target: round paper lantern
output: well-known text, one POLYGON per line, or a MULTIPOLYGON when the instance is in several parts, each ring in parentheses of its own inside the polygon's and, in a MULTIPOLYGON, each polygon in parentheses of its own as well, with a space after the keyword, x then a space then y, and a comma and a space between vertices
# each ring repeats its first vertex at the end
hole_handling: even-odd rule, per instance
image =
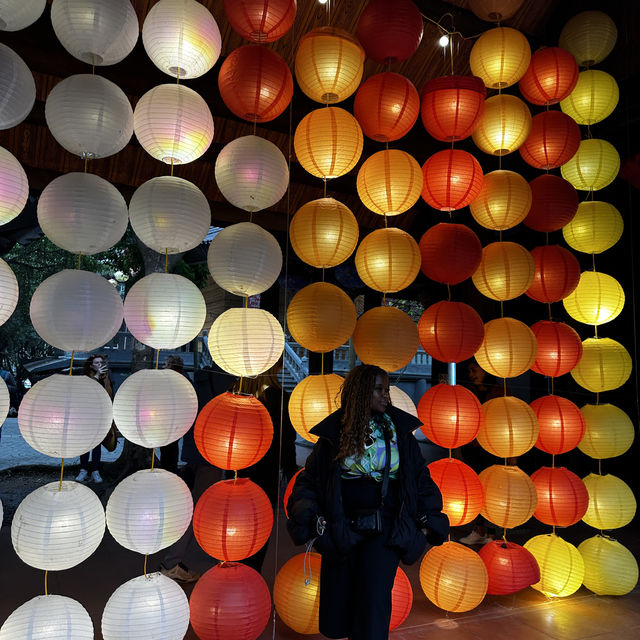
POLYGON ((187 377, 171 369, 156 370, 144 369, 129 375, 118 388, 113 401, 113 417, 120 432, 127 440, 146 448, 157 448, 168 444, 177 440, 185 434, 193 424, 197 414, 198 402, 195 390, 187 377))
POLYGON ((23 122, 32 110, 35 100, 35 82, 32 74, 28 67, 19 55, 5 45, 0 43, 0 88, 3 96, 3 100, 0 106, 0 129, 9 129, 23 122))
POLYGON ((485 174, 481 191, 478 196, 469 206, 474 219, 483 227, 494 230, 505 230, 513 227, 523 221, 529 212, 532 201, 531 187, 521 175, 507 170, 498 170, 485 174))
POLYGON ((561 167, 561 175, 578 190, 590 191, 602 189, 610 184, 618 174, 620 166, 620 157, 615 147, 605 140, 597 139, 587 139, 581 141, 577 152, 570 160, 561 167))
POLYGON ((252 222, 241 222, 225 228, 214 237, 208 249, 207 260, 209 270, 214 280, 221 288, 234 294, 246 297, 264 292, 275 282, 282 268, 282 252, 277 240, 272 234, 252 222))
POLYGON ((585 432, 585 420, 578 407, 568 399, 554 395, 547 395, 533 401, 530 405, 537 417, 539 426, 539 434, 535 446, 539 449, 551 454, 556 455, 572 450, 580 443, 585 432))
POLYGON ((86 609, 78 602, 68 597, 57 595, 42 595, 31 599, 12 612, 0 628, 0 640, 15 640, 25 638, 32 640, 44 640, 48 637, 69 638, 76 640, 93 640, 94 636, 93 623, 86 609))
MULTIPOLYGON (((5 381, 2 378, 2 382, 0 385, 0 416, 6 416, 10 408, 10 395, 5 381)), ((2 524, 2 503, 0 499, 0 528, 2 524)))
POLYGON ((299 435, 306 440, 315 443, 319 437, 309 433, 310 429, 339 408, 341 404, 340 394, 342 389, 343 378, 334 373, 319 375, 310 375, 297 384, 291 394, 289 405, 289 417, 294 428, 299 435))
POLYGON ((61 146, 71 153, 87 159, 108 157, 121 151, 128 143, 134 130, 134 117, 130 102, 122 90, 112 82, 98 75, 86 74, 77 74, 63 79, 48 94, 45 105, 45 116, 47 125, 52 135, 61 146))
POLYGON ((19 286, 16 278, 11 268, 5 261, 0 258, 0 325, 4 324, 11 316, 17 305, 19 294, 19 286))
POLYGON ((412 156, 402 150, 388 149, 376 153, 371 156, 361 165, 357 178, 357 186, 358 194, 363 204, 374 213, 389 216, 397 215, 410 209, 419 199, 423 186, 423 176, 420 165, 412 156))
POLYGON ((397 308, 389 306, 382 306, 370 309, 360 316, 356 323, 353 335, 353 346, 356 354, 362 363, 376 365, 388 372, 400 370, 410 362, 416 353, 419 345, 417 325, 407 313, 397 308))
POLYGON ((532 55, 528 69, 519 81, 520 92, 527 101, 539 105, 548 105, 557 103, 567 97, 573 90, 578 80, 578 66, 573 55, 561 47, 548 47, 539 50, 532 55))
POLYGON ((287 519, 289 518, 288 511, 287 507, 289 498, 291 497, 294 486, 298 476, 305 469, 302 467, 292 476, 288 482, 284 493, 283 500, 284 512, 287 519))
POLYGON ((571 372, 571 376, 580 386, 595 393, 616 389, 624 384, 628 379, 631 373, 632 367, 631 357, 623 345, 610 338, 587 338, 583 343, 583 352, 581 360, 571 372))
POLYGON ((472 276, 479 265, 482 258, 482 246, 478 237, 472 229, 465 225, 450 223, 440 223, 427 230, 420 240, 419 247, 421 255, 421 270, 428 278, 444 284, 457 284, 472 276), (455 261, 446 258, 451 255, 457 256, 455 261))
POLYGON ((450 526, 460 526, 468 523, 475 519, 480 512, 484 502, 484 492, 477 473, 460 460, 453 458, 443 458, 428 465, 431 477, 438 487, 442 495, 443 505, 443 511, 449 518, 450 526))
POLYGON ((390 387, 390 401, 392 405, 412 415, 417 418, 417 409, 411 397, 399 387, 392 385, 390 387))
POLYGON ((135 108, 133 122, 135 134, 142 147, 155 159, 171 165, 189 163, 201 157, 209 147, 213 139, 214 125, 210 110, 203 98, 187 86, 180 84, 162 84, 152 88, 141 97, 135 108))
POLYGON ((474 142, 478 148, 488 154, 500 156, 506 155, 518 149, 526 141, 531 129, 531 115, 525 103, 517 97, 507 94, 500 94, 486 99, 484 111, 472 136, 474 142))
POLYGON ((180 253, 194 248, 199 245, 208 233, 211 222, 211 211, 207 198, 195 184, 176 176, 160 176, 143 183, 133 194, 129 207, 129 214, 132 228, 138 238, 148 247, 159 253, 180 253))
POLYGON ((312 100, 326 104, 331 104, 343 101, 355 92, 362 78, 365 53, 357 39, 345 30, 332 27, 320 27, 307 32, 299 39, 294 71, 301 90, 312 100))
POLYGON ((207 7, 194 0, 161 0, 147 13, 142 30, 142 40, 146 53, 155 65, 166 74, 181 79, 200 77, 212 68, 220 55, 221 47, 221 35, 217 24, 207 7))
POLYGON ((486 89, 482 80, 475 76, 445 76, 431 79, 424 86, 421 93, 421 118, 427 132, 436 139, 447 142, 463 139, 471 135, 477 126, 484 108, 486 89))
POLYGON ((432 442, 444 448, 452 449, 470 442, 477 436, 483 420, 482 408, 479 401, 473 393, 460 385, 441 384, 430 387, 422 396, 417 407, 418 416, 422 424, 420 428, 424 435, 432 442))
POLYGON ((330 268, 342 263, 353 253, 357 244, 359 231, 357 221, 351 210, 344 204, 332 198, 321 198, 307 203, 298 209, 291 221, 289 232, 290 242, 297 256, 304 262, 318 268, 330 268))
POLYGON ((218 468, 236 470, 252 466, 261 459, 270 447, 273 437, 273 425, 266 407, 252 395, 240 395, 226 392, 211 399, 200 412, 195 423, 194 436, 196 446, 205 459, 218 468))
POLYGON ((578 445, 579 449, 585 454, 593 458, 602 459, 616 457, 626 452, 634 441, 635 429, 631 420, 627 414, 616 406, 607 403, 595 405, 585 404, 581 409, 585 422, 585 431, 584 436, 578 445))
POLYGON ((224 0, 224 9, 228 20, 234 30, 242 37, 255 42, 261 43, 272 42, 283 36, 291 27, 295 19, 297 8, 296 0, 224 0))
POLYGON ((161 628, 164 638, 185 637, 189 623, 189 604, 183 589, 177 582, 157 572, 133 578, 117 588, 107 602, 102 615, 101 628, 104 640, 120 640, 124 637, 146 636, 151 637, 161 628))
POLYGON ((536 359, 531 368, 534 372, 547 376, 554 377, 566 374, 574 368, 582 356, 582 343, 578 334, 573 328, 564 323, 549 321, 539 321, 530 327, 538 342, 538 350, 536 359))
POLYGON ((568 314, 576 321, 597 326, 609 322, 614 319, 621 313, 625 300, 624 290, 616 279, 604 273, 593 271, 586 271, 581 274, 579 283, 570 295, 563 299, 563 305, 568 314))
POLYGON ((424 178, 422 197, 431 207, 441 211, 451 211, 465 207, 477 198, 481 190, 483 182, 482 168, 476 159, 468 152, 456 149, 438 151, 428 158, 422 167, 424 178))
POLYGON ((0 30, 7 31, 18 31, 34 23, 42 14, 46 5, 46 0, 32 0, 26 3, 22 0, 5 0, 0 9, 0 30))
POLYGON ((363 145, 363 135, 358 121, 348 112, 336 106, 312 111, 302 119, 296 128, 294 136, 294 148, 297 159, 306 171, 319 178, 330 179, 344 175, 354 168, 361 156, 363 145))
POLYGON ((112 418, 112 410, 111 399, 102 385, 86 376, 74 376, 55 374, 36 382, 25 395, 19 407, 18 422, 22 436, 33 449, 50 457, 72 458, 90 451, 104 440, 111 426, 112 418))
POLYGON ((137 281, 128 292, 124 304, 124 318, 128 328, 134 337, 144 344, 156 349, 174 349, 187 343, 194 339, 202 329, 206 314, 204 298, 197 286, 183 276, 167 273, 152 273, 137 281))
POLYGON ((321 557, 319 553, 312 552, 308 555, 301 553, 288 560, 277 573, 274 584, 273 591, 274 605, 279 616, 286 625, 297 633, 308 635, 319 633, 319 595, 321 564, 321 557))
POLYGON ((528 540, 523 547, 535 557, 540 569, 540 581, 530 586, 548 596, 566 597, 576 592, 581 586, 585 572, 584 563, 581 555, 575 546, 565 541, 554 534, 537 535, 528 540))
POLYGON ((578 124, 585 125, 592 125, 605 119, 613 112, 619 101, 619 89, 616 80, 605 71, 589 69, 580 73, 577 84, 569 96, 560 102, 561 110, 578 124))
POLYGON ((96 494, 87 486, 71 481, 56 481, 40 487, 26 496, 19 505, 13 517, 11 528, 11 537, 13 548, 22 561, 34 568, 50 571, 64 570, 75 566, 87 559, 100 545, 105 531, 105 512, 96 494))
POLYGON ((617 37, 617 29, 615 24, 609 16, 600 11, 583 11, 570 19, 564 26, 561 33, 559 42, 560 46, 573 54, 580 66, 591 66, 600 62, 609 55, 615 44, 617 37))
POLYGON ((580 131, 578 126, 572 118, 558 111, 547 111, 534 115, 530 132, 525 141, 519 149, 520 154, 524 161, 535 168, 547 170, 561 166, 570 160, 578 149, 580 142, 580 131))
POLYGON ((538 437, 538 420, 532 408, 526 403, 518 398, 511 396, 505 396, 491 399, 484 403, 482 407, 484 418, 477 436, 478 443, 486 450, 497 457, 504 458, 518 457, 531 449, 534 445, 538 437))
POLYGON ((275 317, 264 309, 244 308, 231 308, 217 317, 210 329, 208 339, 208 348, 213 359, 223 370, 236 376, 255 376, 267 370, 277 362, 284 350, 284 335, 282 327, 275 317))
POLYGON ((576 288, 580 279, 580 266, 574 255, 566 249, 557 245, 546 245, 533 248, 531 253, 535 266, 535 272, 533 282, 525 293, 529 297, 537 301, 547 303, 560 301, 570 295, 576 288))
POLYGON ((408 0, 400 0, 391 5, 384 0, 371 0, 362 12, 357 25, 357 37, 362 44, 368 57, 381 64, 391 64, 405 60, 412 56, 418 48, 423 34, 423 23, 421 14, 412 1, 408 0))
POLYGON ((400 139, 410 131, 415 123, 420 111, 420 100, 416 89, 409 79, 399 74, 388 71, 370 77, 361 85, 356 94, 354 104, 354 114, 366 136, 380 142, 388 142, 400 139))
POLYGON ((446 542, 442 545, 433 547, 426 553, 421 562, 419 575, 421 587, 429 600, 438 607, 447 611, 456 612, 470 611, 481 603, 487 591, 488 581, 487 571, 483 562, 475 551, 456 542, 446 542))
POLYGON ((297 292, 291 300, 287 309, 287 327, 293 339, 303 347, 312 351, 324 353, 335 349, 345 343, 354 331, 356 323, 356 312, 354 304, 347 294, 331 283, 319 282, 307 286, 297 292))
POLYGON ((526 37, 521 32, 509 27, 496 27, 485 32, 475 41, 470 54, 470 66, 473 74, 480 77, 488 88, 504 88, 515 84, 525 73, 529 66, 531 55, 530 47, 526 37))
POLYGON ((25 172, 18 160, 8 151, 0 146, 0 225, 4 225, 12 220, 24 209, 29 193, 28 180, 25 172))
POLYGON ((537 352, 537 341, 531 329, 523 323, 513 318, 506 317, 492 320, 486 323, 483 343, 475 354, 475 358, 481 368, 490 374, 500 378, 516 377, 529 369, 535 360, 537 352))
POLYGON ((586 253, 596 254, 607 250, 614 246, 621 237, 624 227, 622 217, 617 209, 611 204, 600 201, 584 201, 579 204, 577 212, 573 219, 566 225, 562 229, 563 236, 568 245, 574 250, 586 253))
POLYGON ((49 277, 40 284, 34 293, 30 305, 30 317, 34 328, 40 337, 54 347, 67 351, 91 351, 100 347, 109 342, 121 328, 123 317, 123 305, 119 294, 106 278, 87 271, 65 269, 49 277))
POLYGON ((420 343, 426 353, 440 361, 457 363, 472 357, 481 345, 484 334, 484 325, 480 316, 471 306, 461 302, 440 301, 427 308, 420 317, 417 327, 420 343))
POLYGON ((532 202, 530 210, 524 221, 525 226, 537 231, 546 232, 555 231, 570 223, 576 213, 578 206, 578 195, 574 187, 566 180, 555 175, 545 174, 537 177, 530 182, 532 197, 532 202))
POLYGON ((534 556, 522 546, 502 540, 496 540, 482 546, 478 553, 487 568, 488 578, 487 593, 493 595, 503 595, 515 593, 539 581, 540 577, 540 570, 534 556))
POLYGON ((568 527, 578 522, 584 515, 587 509, 589 501, 589 496, 585 485, 577 475, 563 467, 556 468, 542 467, 532 474, 531 479, 536 487, 538 502, 534 515, 536 519, 551 526, 568 527))
POLYGON ((535 486, 530 477, 516 466, 509 466, 493 465, 480 472, 479 477, 485 492, 485 500, 481 515, 494 524, 505 529, 520 526, 529 520, 535 511, 537 503, 537 495, 535 486))
POLYGON ((381 292, 395 292, 404 289, 414 281, 420 269, 421 260, 418 246, 414 239, 406 232, 397 228, 382 228, 374 231, 367 235, 361 242, 356 252, 355 259, 355 265, 359 276, 368 287, 381 292))
POLYGON ((638 564, 633 554, 626 548, 614 539, 598 535, 583 541, 578 545, 578 549, 583 559, 585 566, 584 586, 598 595, 611 595, 618 596, 625 595, 634 589, 638 581, 638 564))
POLYGON ((405 621, 409 614, 413 603, 413 592, 410 581, 402 569, 398 567, 391 592, 392 606, 389 629, 392 630, 398 627, 405 621))
POLYGON ((139 27, 137 15, 129 0, 117 0, 105 3, 98 0, 56 0, 51 7, 51 21, 55 34, 63 46, 72 56, 90 65, 99 66, 113 65, 121 61, 131 53, 138 39, 139 27))
POLYGON ((171 545, 183 535, 189 525, 193 511, 193 502, 189 488, 178 476, 163 469, 145 469, 134 473, 126 478, 117 485, 108 500, 106 510, 106 519, 109 532, 119 544, 129 550, 144 554, 152 554, 171 545))
POLYGON ((267 625, 271 612, 271 599, 268 587, 259 573, 247 565, 236 563, 220 563, 208 571, 199 579, 192 592, 190 599, 191 624, 198 638, 202 640, 223 640, 231 637, 237 640, 254 640, 258 638, 267 625))
POLYGON ((518 10, 522 4, 522 0, 469 0, 469 7, 474 14, 482 20, 493 22, 501 22, 506 20, 513 16, 518 10))
POLYGON ((598 475, 592 473, 583 479, 589 495, 588 507, 582 519, 588 525, 601 530, 615 529, 625 526, 631 522, 636 512, 636 500, 630 487, 621 479, 610 474, 598 475))

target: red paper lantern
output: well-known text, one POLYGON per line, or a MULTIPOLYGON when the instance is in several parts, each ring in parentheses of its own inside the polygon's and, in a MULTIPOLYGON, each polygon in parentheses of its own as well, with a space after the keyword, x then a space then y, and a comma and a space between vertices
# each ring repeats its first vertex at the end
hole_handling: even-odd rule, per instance
POLYGON ((283 497, 284 509, 285 515, 287 519, 289 518, 288 513, 287 505, 289 499, 291 495, 296 481, 298 476, 304 469, 304 467, 296 472, 291 478, 288 483, 283 497))
POLYGON ((535 265, 535 273, 533 282, 525 294, 531 298, 539 302, 547 303, 556 302, 565 298, 577 287, 580 277, 580 266, 575 256, 569 251, 557 245, 546 245, 534 248, 531 252, 535 265))
POLYGON ((470 277, 477 270, 482 258, 482 245, 476 233, 466 225, 450 223, 439 223, 425 232, 419 243, 422 261, 421 270, 430 279, 445 284, 457 284, 470 277), (449 259, 455 255, 455 260, 449 259))
POLYGON ((447 142, 464 139, 472 134, 478 124, 484 108, 484 101, 486 97, 486 89, 483 80, 475 76, 446 76, 432 79, 425 84, 421 93, 421 116, 423 124, 429 134, 438 140, 447 142))
POLYGON ((438 384, 427 390, 420 399, 417 409, 418 417, 423 424, 420 428, 425 436, 432 442, 442 447, 452 449, 472 441, 476 436, 481 426, 483 417, 482 408, 479 401, 473 393, 464 387, 458 385, 438 384))
POLYGON ((398 566, 391 594, 392 606, 389 630, 392 630, 400 626, 406 619, 410 613, 413 601, 413 591, 409 580, 405 572, 398 566))
POLYGON ((416 89, 409 79, 399 74, 391 72, 385 72, 372 76, 361 85, 356 94, 354 104, 354 114, 366 136, 380 142, 387 142, 396 140, 406 135, 416 122, 420 109, 420 100, 416 89))
POLYGON ((561 229, 572 220, 577 211, 579 202, 577 191, 569 182, 558 176, 552 175, 541 175, 529 182, 532 193, 532 204, 529 212, 523 223, 528 227, 536 231, 549 232, 561 229))
POLYGON ((296 0, 224 0, 224 10, 233 29, 242 37, 257 43, 273 42, 285 34, 291 27, 295 19, 297 8, 296 0))
POLYGON ((443 211, 451 211, 462 208, 470 204, 480 193, 483 182, 483 176, 482 169, 478 161, 468 152, 456 149, 448 149, 433 154, 424 164, 422 169, 425 180, 422 193, 423 199, 433 208, 443 211))
POLYGON ((496 540, 483 546, 478 552, 487 569, 488 575, 488 584, 487 593, 493 595, 504 595, 514 593, 538 582, 540 578, 540 572, 538 564, 534 556, 523 547, 514 543, 501 540, 496 540))
POLYGON ((423 23, 421 14, 415 5, 411 0, 396 0, 392 2, 385 0, 370 0, 360 16, 357 27, 357 37, 364 48, 368 57, 381 64, 400 62, 409 58, 415 53, 421 41, 423 33, 423 23))
POLYGON ((235 563, 217 564, 200 578, 193 589, 190 599, 190 620, 194 630, 200 640, 256 640, 265 629, 271 613, 271 599, 268 587, 259 573, 247 565, 235 563))
POLYGON ((531 131, 519 151, 523 160, 533 167, 546 170, 558 167, 569 161, 576 153, 580 144, 581 135, 579 127, 572 118, 559 111, 546 111, 535 115, 532 119, 531 131))
POLYGON ((530 327, 538 342, 538 350, 535 362, 531 368, 534 372, 551 377, 556 377, 568 373, 577 365, 581 358, 583 349, 580 337, 574 329, 565 323, 549 321, 539 321, 530 327))
POLYGON ((441 301, 432 305, 423 312, 418 323, 418 331, 420 343, 425 351, 434 358, 443 362, 452 362, 457 363, 472 357, 481 345, 484 335, 484 325, 480 316, 473 308, 462 302, 441 301))
POLYGON ((537 507, 533 514, 535 518, 544 523, 553 526, 568 527, 578 522, 586 513, 589 503, 589 495, 585 484, 577 475, 563 467, 558 468, 542 467, 530 476, 536 488, 538 499, 537 507))
POLYGON ((567 97, 573 90, 578 80, 579 68, 574 56, 566 50, 559 47, 549 47, 537 51, 531 57, 529 67, 519 82, 519 88, 521 93, 526 100, 537 105, 554 104, 567 97))
POLYGON ((245 45, 231 52, 221 66, 218 78, 218 84, 221 96, 227 107, 237 116, 251 122, 267 122, 279 116, 288 106, 293 94, 293 82, 292 75, 284 59, 272 50, 260 45, 245 45))
POLYGON ((566 398, 554 395, 548 395, 537 399, 530 403, 531 408, 537 416, 539 425, 539 432, 535 447, 548 453, 556 455, 572 450, 577 447, 584 435, 586 427, 584 416, 578 407, 571 401, 566 398))

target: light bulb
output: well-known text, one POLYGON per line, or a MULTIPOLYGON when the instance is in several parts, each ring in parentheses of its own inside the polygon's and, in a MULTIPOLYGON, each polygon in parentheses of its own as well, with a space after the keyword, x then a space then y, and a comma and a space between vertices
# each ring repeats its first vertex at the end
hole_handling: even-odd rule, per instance
POLYGON ((445 34, 440 37, 438 42, 440 46, 444 48, 448 46, 449 44, 449 36, 445 34))

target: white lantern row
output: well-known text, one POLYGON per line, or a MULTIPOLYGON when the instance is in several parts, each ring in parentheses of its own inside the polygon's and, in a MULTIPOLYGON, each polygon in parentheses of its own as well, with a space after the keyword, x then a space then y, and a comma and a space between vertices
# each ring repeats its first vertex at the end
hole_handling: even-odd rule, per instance
POLYGON ((30 113, 35 101, 35 82, 31 72, 22 58, 6 45, 0 43, 0 129, 7 129, 15 126, 22 122, 30 113))

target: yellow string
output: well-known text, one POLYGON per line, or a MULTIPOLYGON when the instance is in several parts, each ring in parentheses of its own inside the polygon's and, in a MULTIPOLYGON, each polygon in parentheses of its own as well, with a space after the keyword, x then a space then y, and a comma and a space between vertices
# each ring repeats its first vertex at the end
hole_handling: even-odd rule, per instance
POLYGON ((324 353, 321 353, 321 375, 324 375, 324 353))
POLYGON ((82 254, 81 251, 78 255, 78 262, 77 269, 81 269, 81 262, 82 254))
POLYGON ((145 578, 147 578, 147 564, 148 556, 149 555, 145 554, 144 559, 144 570, 143 568, 145 578))
POLYGON ((237 470, 234 470, 234 483, 237 482, 238 477, 237 470))
POLYGON ((239 382, 238 393, 239 395, 242 391, 243 376, 240 376, 239 382))
POLYGON ((156 350, 155 368, 157 370, 159 367, 159 357, 160 349, 156 350))
POLYGON ((87 172, 88 164, 88 158, 85 154, 84 161, 84 170, 85 174, 87 172))
POLYGON ((152 472, 154 470, 155 458, 155 446, 152 450, 152 455, 151 468, 152 472))
POLYGON ((71 376, 72 374, 75 351, 72 351, 71 355, 69 371, 69 375, 71 376))
POLYGON ((551 468, 555 468, 555 454, 550 454, 552 455, 551 468))
POLYGON ((44 587, 45 595, 48 595, 48 570, 45 570, 44 579, 44 587))
POLYGON ((172 156, 170 164, 170 176, 173 176, 174 168, 174 160, 172 156))
POLYGON ((59 487, 58 491, 60 492, 62 489, 63 478, 64 464, 64 458, 62 458, 61 461, 60 479, 59 483, 59 487))
POLYGON ((325 198, 327 197, 327 193, 326 189, 327 185, 327 180, 325 176, 323 179, 323 197, 325 198))

